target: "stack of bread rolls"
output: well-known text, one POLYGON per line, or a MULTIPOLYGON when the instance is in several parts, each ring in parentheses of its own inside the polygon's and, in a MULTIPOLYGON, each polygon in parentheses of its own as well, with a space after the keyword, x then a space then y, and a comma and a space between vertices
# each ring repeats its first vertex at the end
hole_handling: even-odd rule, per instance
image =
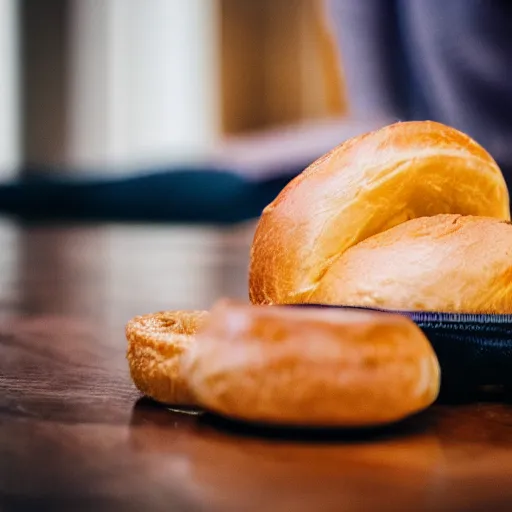
POLYGON ((319 159, 292 181, 263 212, 252 244, 249 277, 250 304, 222 300, 209 312, 166 312, 134 318, 127 326, 128 359, 133 380, 142 393, 164 403, 198 406, 235 419, 271 424, 352 427, 391 423, 425 408, 435 401, 439 390, 440 372, 436 356, 421 330, 403 315, 379 312, 292 307, 297 303, 375 307, 383 309, 478 313, 512 313, 512 229, 507 188, 502 173, 490 155, 472 139, 454 129, 433 121, 398 123, 349 140, 319 159))
POLYGON ((425 121, 398 123, 348 141, 318 160, 291 182, 263 212, 252 246, 249 290, 251 301, 256 304, 275 304, 308 302, 381 307, 391 309, 478 312, 512 312, 511 268, 512 232, 508 192, 502 173, 490 155, 472 139, 456 130, 438 123, 425 121))

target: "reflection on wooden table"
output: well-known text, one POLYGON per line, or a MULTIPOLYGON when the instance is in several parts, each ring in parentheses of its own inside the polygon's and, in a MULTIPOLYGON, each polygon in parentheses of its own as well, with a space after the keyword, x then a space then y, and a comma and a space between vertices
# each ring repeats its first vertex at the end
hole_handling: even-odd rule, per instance
POLYGON ((233 228, 111 225, 107 226, 22 227, 3 220, 0 229, 0 509, 81 510, 309 510, 357 511, 376 510, 510 510, 512 502, 512 409, 505 403, 490 400, 454 405, 439 405, 404 423, 381 431, 361 433, 274 431, 240 425, 208 415, 195 416, 170 411, 140 397, 129 380, 125 358, 124 323, 133 315, 168 308, 208 308, 218 296, 227 295, 246 299, 248 253, 254 225, 246 225, 233 228))
POLYGON ((187 226, 143 225, 132 226, 120 225, 69 227, 29 227, 19 230, 13 224, 4 223, 0 232, 0 240, 4 248, 2 266, 9 268, 3 275, 2 297, 8 307, 32 313, 61 313, 107 321, 124 321, 137 314, 165 309, 207 309, 219 296, 228 296, 248 300, 247 285, 247 265, 254 228, 252 223, 226 228, 187 226))

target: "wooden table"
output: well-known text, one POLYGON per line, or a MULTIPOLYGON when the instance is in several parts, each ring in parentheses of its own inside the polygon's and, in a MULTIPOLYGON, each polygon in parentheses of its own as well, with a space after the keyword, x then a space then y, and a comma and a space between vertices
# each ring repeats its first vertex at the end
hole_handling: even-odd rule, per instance
POLYGON ((340 511, 395 510, 469 511, 512 510, 512 407, 498 401, 453 405, 437 405, 424 414, 394 428, 368 434, 273 432, 235 425, 212 417, 173 412, 140 398, 129 379, 125 357, 124 324, 132 315, 165 308, 208 308, 218 295, 245 297, 247 256, 253 226, 243 226, 222 231, 213 228, 125 226, 47 227, 18 227, 6 220, 0 223, 0 450, 0 510, 71 510, 340 511))

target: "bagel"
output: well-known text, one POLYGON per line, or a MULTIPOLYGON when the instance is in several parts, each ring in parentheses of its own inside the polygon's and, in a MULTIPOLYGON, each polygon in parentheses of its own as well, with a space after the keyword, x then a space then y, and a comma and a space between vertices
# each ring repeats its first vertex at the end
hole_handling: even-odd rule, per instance
MULTIPOLYGON (((379 297, 379 305, 390 306, 390 294, 380 293, 382 279, 374 281, 365 280, 363 265, 347 264, 343 256, 351 248, 372 237, 413 219, 441 214, 454 214, 510 220, 509 196, 503 175, 492 157, 479 145, 466 135, 450 127, 431 121, 397 123, 347 141, 322 157, 289 183, 269 206, 265 208, 257 226, 251 250, 249 281, 249 297, 254 304, 289 304, 319 300, 337 303, 357 297, 365 297, 362 303, 373 303, 369 297, 373 294, 379 297), (343 290, 346 279, 350 284, 350 292, 343 290), (345 270, 357 268, 357 273, 349 275, 345 270)), ((446 289, 442 282, 449 273, 449 283, 457 290, 464 290, 463 280, 475 279, 484 264, 487 280, 501 282, 503 265, 498 265, 499 274, 493 275, 493 266, 486 266, 475 241, 469 241, 460 252, 446 250, 458 262, 464 254, 466 272, 459 272, 453 261, 448 267, 458 276, 447 271, 424 273, 418 270, 415 283, 422 278, 431 280, 418 290, 408 284, 399 269, 403 258, 420 268, 429 262, 418 259, 413 261, 409 245, 401 244, 402 250, 393 251, 395 273, 385 271, 388 259, 378 259, 383 250, 364 260, 372 263, 372 280, 382 270, 393 283, 387 288, 397 293, 403 306, 408 307, 407 297, 415 293, 414 304, 442 308, 467 306, 472 310, 477 310, 480 303, 471 304, 469 300, 456 302, 446 289), (434 302, 428 302, 435 291, 439 295, 434 302)), ((439 239, 436 244, 438 249, 457 240, 456 236, 439 239)), ((462 247, 460 237, 469 229, 477 233, 478 222, 460 231, 457 247, 462 247)), ((387 243, 389 239, 381 236, 372 244, 364 246, 377 251, 378 243, 387 243)), ((435 238, 435 222, 445 222, 442 217, 429 224, 435 238)), ((508 233, 508 227, 502 225, 496 230, 508 233)), ((491 225, 484 221, 479 227, 486 229, 491 225)), ((509 299, 495 304, 509 306, 509 299)), ((412 237, 416 223, 407 234, 412 237)), ((500 290, 497 283, 492 290, 500 290)))
POLYGON ((190 349, 194 345, 196 332, 204 322, 209 314, 205 311, 166 311, 137 317, 129 321, 126 327, 126 335, 128 342, 127 358, 132 379, 136 387, 145 395, 157 401, 168 404, 177 405, 194 406, 195 402, 188 385, 188 381, 182 367, 182 358, 190 349))
POLYGON ((350 248, 332 264, 318 286, 309 298, 312 302, 361 306, 392 309, 476 313, 512 313, 512 226, 509 222, 491 218, 454 215, 439 215, 411 220, 372 237, 350 248))
POLYGON ((197 342, 184 358, 183 363, 192 393, 200 405, 209 410, 235 419, 266 424, 333 427, 352 427, 380 425, 397 421, 429 406, 436 399, 439 389, 440 373, 436 355, 421 330, 407 317, 385 313, 276 306, 253 306, 223 300, 214 306, 209 317, 197 336, 197 342))

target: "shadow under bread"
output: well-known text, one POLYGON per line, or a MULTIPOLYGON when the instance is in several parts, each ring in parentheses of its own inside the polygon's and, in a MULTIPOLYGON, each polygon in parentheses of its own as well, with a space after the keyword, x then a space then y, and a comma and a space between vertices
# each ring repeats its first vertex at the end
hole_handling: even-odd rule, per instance
POLYGON ((200 425, 218 430, 227 434, 244 437, 257 437, 279 442, 304 442, 317 444, 328 443, 361 443, 376 442, 398 437, 405 437, 423 432, 436 421, 431 411, 426 410, 395 423, 380 426, 350 427, 315 427, 280 425, 244 421, 227 417, 208 411, 196 419, 200 425))
POLYGON ((315 427, 269 424, 258 422, 249 422, 224 416, 210 411, 203 411, 197 408, 177 407, 159 403, 145 397, 138 400, 133 406, 130 427, 142 426, 167 427, 189 429, 212 430, 236 437, 251 437, 264 438, 268 440, 286 442, 331 443, 336 442, 343 443, 376 442, 397 437, 405 437, 424 432, 435 423, 435 413, 428 410, 419 413, 397 422, 381 426, 351 427, 315 427))

